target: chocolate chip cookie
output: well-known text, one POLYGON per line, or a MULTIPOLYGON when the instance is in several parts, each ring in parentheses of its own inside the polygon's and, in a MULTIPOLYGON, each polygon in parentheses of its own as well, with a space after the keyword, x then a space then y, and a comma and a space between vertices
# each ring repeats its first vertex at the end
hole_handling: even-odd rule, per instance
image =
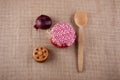
POLYGON ((36 47, 33 51, 33 56, 34 60, 40 62, 44 62, 48 57, 48 49, 45 47, 40 46, 36 47))

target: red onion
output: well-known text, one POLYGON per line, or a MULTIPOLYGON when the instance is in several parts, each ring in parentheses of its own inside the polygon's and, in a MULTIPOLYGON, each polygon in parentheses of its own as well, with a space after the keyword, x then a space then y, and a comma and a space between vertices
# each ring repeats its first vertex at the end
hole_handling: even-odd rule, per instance
POLYGON ((40 15, 36 20, 36 24, 34 26, 35 29, 49 29, 51 27, 52 23, 52 21, 50 17, 46 15, 40 15))

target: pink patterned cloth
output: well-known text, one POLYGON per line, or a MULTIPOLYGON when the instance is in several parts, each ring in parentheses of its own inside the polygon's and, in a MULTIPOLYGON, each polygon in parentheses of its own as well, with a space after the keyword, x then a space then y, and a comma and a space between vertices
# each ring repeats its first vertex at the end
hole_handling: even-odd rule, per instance
POLYGON ((53 43, 58 45, 59 46, 69 46, 73 44, 75 40, 76 37, 75 32, 75 31, 71 25, 67 23, 63 22, 60 22, 55 25, 54 26, 51 30, 50 34, 52 38, 51 39, 53 43))

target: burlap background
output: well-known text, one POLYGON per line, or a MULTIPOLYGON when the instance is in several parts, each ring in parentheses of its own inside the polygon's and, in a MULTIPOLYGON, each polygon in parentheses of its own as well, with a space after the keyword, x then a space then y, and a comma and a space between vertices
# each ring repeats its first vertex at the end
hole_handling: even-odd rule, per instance
POLYGON ((0 0, 0 80, 120 80, 120 25, 120 0, 0 0), (53 26, 56 22, 63 21, 70 23, 75 27, 76 27, 73 22, 72 19, 74 12, 78 10, 83 10, 87 12, 88 14, 88 19, 89 17, 88 23, 84 29, 85 37, 84 60, 84 72, 82 73, 78 73, 76 67, 77 51, 77 47, 76 49, 75 44, 68 48, 64 49, 59 49, 51 45, 48 39, 48 35, 47 31, 43 31, 41 30, 37 31, 33 29, 34 22, 36 17, 42 14, 46 14, 52 17, 53 21, 53 26), (48 60, 44 63, 39 63, 35 62, 32 58, 32 51, 34 47, 39 45, 43 45, 47 47, 50 51, 50 55, 48 60))

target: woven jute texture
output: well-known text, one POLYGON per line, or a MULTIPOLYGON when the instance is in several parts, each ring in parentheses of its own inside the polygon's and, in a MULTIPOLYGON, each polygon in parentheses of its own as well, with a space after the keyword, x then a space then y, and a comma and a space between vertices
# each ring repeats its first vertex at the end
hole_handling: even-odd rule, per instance
POLYGON ((120 0, 0 0, 0 80, 120 80, 120 0), (39 15, 44 14, 48 15, 52 18, 53 22, 53 25, 57 23, 58 22, 63 21, 71 24, 77 32, 77 26, 75 25, 73 20, 73 16, 76 11, 82 11, 80 10, 86 11, 88 14, 88 23, 84 28, 84 37, 85 35, 84 44, 84 69, 82 73, 78 73, 77 70, 77 42, 75 43, 71 46, 67 48, 61 49, 57 48, 52 45, 51 44, 49 38, 49 30, 40 30, 36 31, 33 27, 34 23, 35 25, 35 20, 39 15), (39 63, 33 60, 32 55, 33 48, 40 45, 45 46, 49 49, 49 57, 47 61, 43 63, 39 63))

